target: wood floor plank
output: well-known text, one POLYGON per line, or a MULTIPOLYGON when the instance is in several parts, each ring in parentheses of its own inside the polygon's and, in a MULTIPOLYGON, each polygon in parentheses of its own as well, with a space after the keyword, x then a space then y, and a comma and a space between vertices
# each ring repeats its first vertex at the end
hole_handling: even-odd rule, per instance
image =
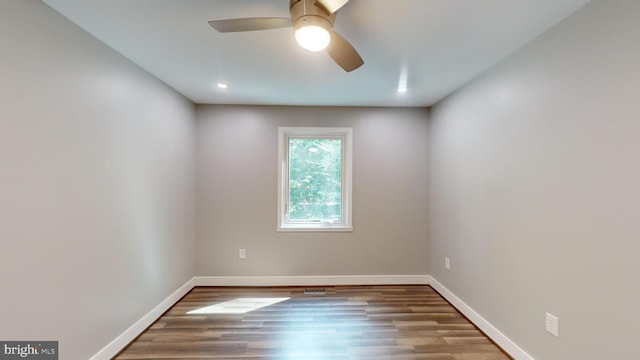
POLYGON ((114 359, 119 360, 146 359, 170 360, 179 359, 244 359, 365 360, 372 359, 489 360, 503 360, 510 359, 480 331, 429 286, 328 286, 325 295, 305 295, 302 287, 245 288, 241 287, 196 287, 170 309, 114 359), (187 314, 190 311, 237 299, 256 297, 288 297, 288 300, 242 314, 187 314))

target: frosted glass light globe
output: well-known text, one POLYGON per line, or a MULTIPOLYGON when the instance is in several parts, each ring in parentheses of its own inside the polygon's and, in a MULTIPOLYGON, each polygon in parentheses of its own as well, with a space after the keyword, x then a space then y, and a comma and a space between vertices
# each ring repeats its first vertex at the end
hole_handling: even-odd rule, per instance
POLYGON ((324 28, 320 26, 314 25, 307 25, 299 28, 295 30, 295 36, 296 40, 300 46, 308 50, 313 52, 317 52, 325 49, 328 45, 331 39, 330 33, 324 28))

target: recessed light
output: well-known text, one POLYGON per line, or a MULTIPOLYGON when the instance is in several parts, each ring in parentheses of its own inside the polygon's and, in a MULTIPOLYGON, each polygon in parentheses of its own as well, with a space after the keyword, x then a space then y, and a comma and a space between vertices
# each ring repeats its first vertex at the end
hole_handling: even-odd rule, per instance
POLYGON ((401 65, 398 82, 397 91, 399 93, 406 93, 408 90, 408 66, 406 62, 403 62, 401 65))
POLYGON ((222 83, 218 83, 217 86, 217 87, 222 89, 226 89, 228 88, 227 84, 222 83))

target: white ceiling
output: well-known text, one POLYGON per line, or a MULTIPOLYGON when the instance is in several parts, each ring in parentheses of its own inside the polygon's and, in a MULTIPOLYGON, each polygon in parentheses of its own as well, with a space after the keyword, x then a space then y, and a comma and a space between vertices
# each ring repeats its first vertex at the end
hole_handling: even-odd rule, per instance
POLYGON ((350 73, 345 72, 325 53, 312 53, 302 49, 296 44, 291 29, 220 34, 208 25, 207 20, 241 17, 289 16, 289 0, 42 0, 47 4, 196 103, 207 104, 323 105, 330 106, 430 106, 452 92, 586 4, 588 0, 352 0, 338 12, 334 29, 351 42, 365 60, 362 67, 350 73), (403 77, 407 80, 408 93, 397 93, 397 88, 403 77), (216 87, 217 82, 228 83, 226 91, 216 87))

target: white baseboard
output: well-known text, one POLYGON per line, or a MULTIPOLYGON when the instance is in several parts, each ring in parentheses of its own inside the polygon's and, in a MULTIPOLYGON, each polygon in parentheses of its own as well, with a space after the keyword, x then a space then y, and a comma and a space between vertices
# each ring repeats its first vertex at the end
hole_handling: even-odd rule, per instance
POLYGON ((489 322, 447 288, 430 275, 429 278, 429 284, 447 300, 452 304, 472 322, 505 351, 517 360, 535 360, 532 356, 527 353, 489 322))
POLYGON ((358 285, 427 285, 429 280, 429 275, 351 275, 349 276, 200 276, 194 277, 195 282, 195 286, 305 286, 358 285))
POLYGON ((194 280, 193 277, 153 309, 101 350, 89 359, 92 360, 108 360, 116 355, 138 336, 149 326, 155 321, 166 311, 177 302, 194 287, 194 280))

